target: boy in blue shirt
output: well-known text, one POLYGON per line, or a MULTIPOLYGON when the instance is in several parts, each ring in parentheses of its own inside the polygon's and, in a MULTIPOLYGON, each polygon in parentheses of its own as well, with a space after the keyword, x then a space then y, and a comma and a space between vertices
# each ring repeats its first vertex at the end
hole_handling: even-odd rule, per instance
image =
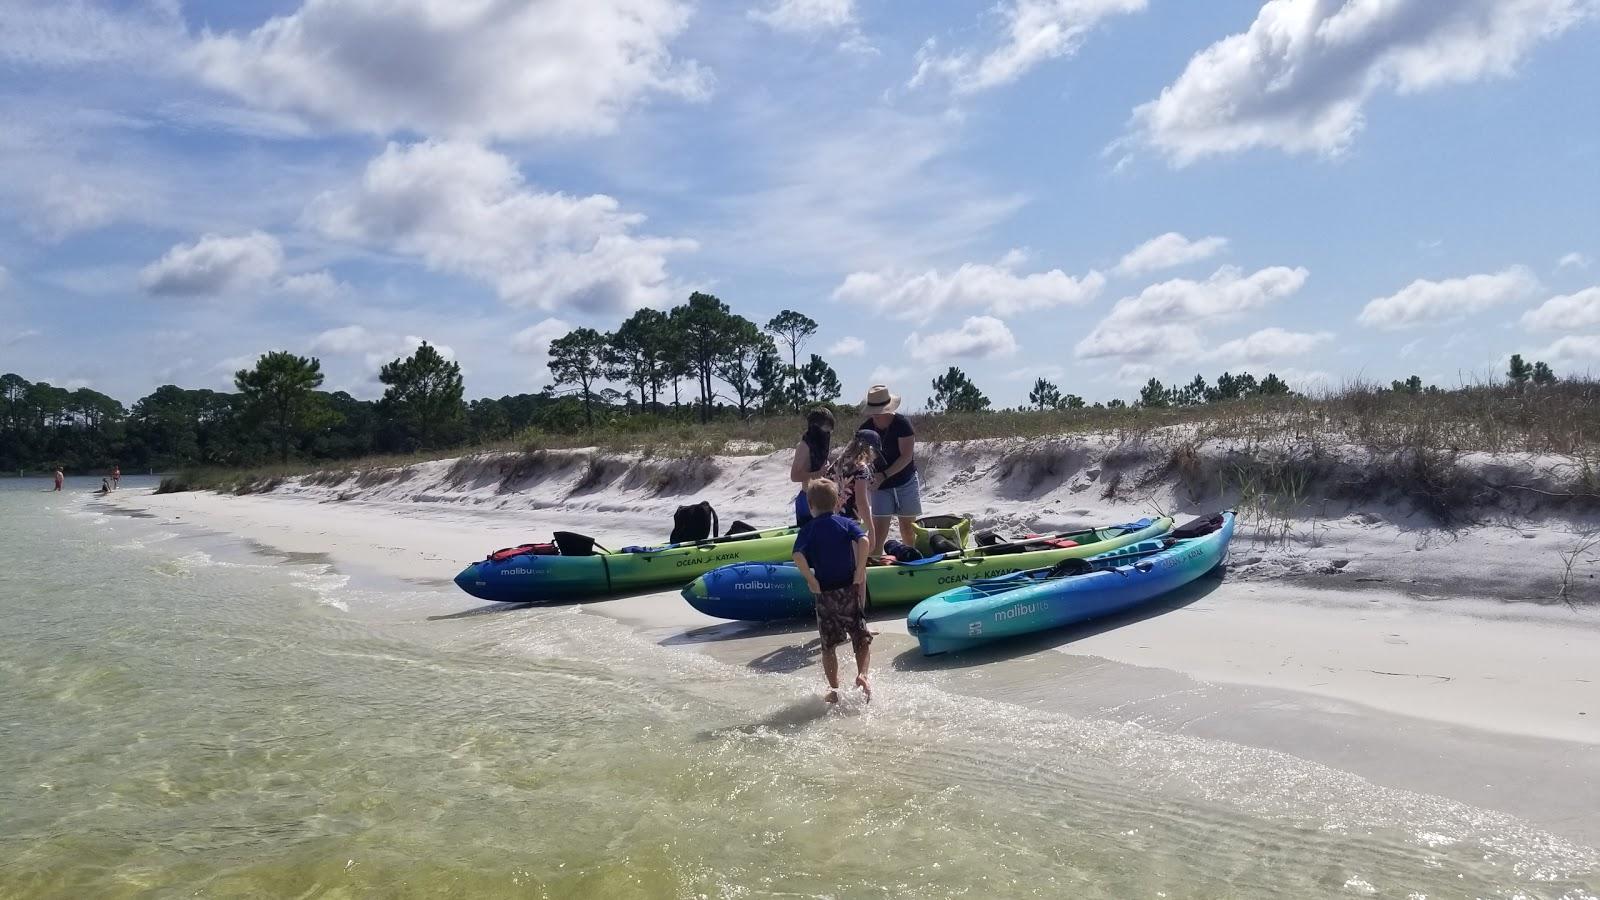
POLYGON ((867 629, 864 613, 865 591, 865 573, 869 549, 867 535, 856 521, 838 513, 839 495, 837 486, 829 479, 816 479, 807 484, 806 497, 813 519, 803 526, 795 542, 793 558, 813 594, 822 647, 823 669, 829 688, 824 698, 828 703, 838 702, 839 684, 837 646, 848 640, 852 643, 858 672, 855 682, 870 703, 871 691, 869 676, 871 634, 867 629))

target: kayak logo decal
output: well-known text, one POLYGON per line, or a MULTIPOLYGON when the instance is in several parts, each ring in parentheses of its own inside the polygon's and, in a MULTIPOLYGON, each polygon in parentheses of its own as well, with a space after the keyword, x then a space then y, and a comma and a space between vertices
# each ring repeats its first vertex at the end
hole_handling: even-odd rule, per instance
POLYGON ((959 584, 977 578, 991 578, 1014 573, 1021 570, 1015 567, 996 570, 968 573, 947 574, 936 579, 938 584, 959 584))
POLYGON ((503 576, 536 576, 548 574, 548 570, 539 568, 527 567, 516 567, 514 568, 502 569, 497 573, 503 576))
POLYGON ((736 560, 740 558, 741 554, 737 552, 726 552, 726 553, 681 559, 676 562, 676 567, 696 566, 711 563, 736 560))
POLYGON ((1169 569, 1198 558, 1202 556, 1204 551, 1203 547, 1197 546, 1185 553, 1165 559, 1161 563, 1162 568, 1169 569))
POLYGON ((770 590, 777 591, 782 590, 786 587, 784 584, 776 582, 742 582, 733 585, 734 590, 770 590))
POLYGON ((1041 602, 1019 605, 997 611, 993 617, 997 622, 1008 620, 1042 611, 1045 609, 1045 603, 1041 602))

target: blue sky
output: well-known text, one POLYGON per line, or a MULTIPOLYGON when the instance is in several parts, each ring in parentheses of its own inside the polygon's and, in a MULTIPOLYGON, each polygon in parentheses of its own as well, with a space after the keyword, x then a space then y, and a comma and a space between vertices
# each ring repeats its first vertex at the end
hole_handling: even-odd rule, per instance
POLYGON ((1011 0, 916 5, 875 0, 290 0, 249 4, 164 1, 0 0, 0 370, 134 399, 162 383, 223 388, 256 353, 281 348, 320 356, 331 388, 375 397, 377 365, 427 338, 460 359, 472 397, 535 390, 547 382, 545 346, 572 325, 613 328, 630 310, 709 290, 758 322, 788 306, 823 324, 811 347, 834 362, 851 397, 884 380, 919 406, 935 373, 960 364, 999 405, 1020 404, 1038 374, 1092 400, 1131 396, 1146 378, 1273 370, 1305 390, 1355 377, 1455 382, 1492 376, 1512 351, 1547 360, 1561 373, 1589 372, 1600 360, 1600 9, 1593 0, 1011 0))

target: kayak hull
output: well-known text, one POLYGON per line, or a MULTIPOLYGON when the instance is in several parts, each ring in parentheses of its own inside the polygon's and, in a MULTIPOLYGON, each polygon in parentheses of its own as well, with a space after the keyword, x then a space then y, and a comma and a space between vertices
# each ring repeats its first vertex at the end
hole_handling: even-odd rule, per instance
POLYGON ((1095 571, 1045 580, 1042 572, 1022 573, 1010 577, 966 585, 928 598, 912 609, 907 618, 908 630, 918 639, 925 656, 962 650, 992 641, 1057 628, 1129 610, 1192 583, 1224 562, 1234 531, 1234 516, 1230 511, 1216 531, 1163 548, 1160 541, 1135 543, 1087 560, 1095 571))
POLYGON ((732 563, 790 559, 797 529, 783 527, 741 536, 673 546, 642 552, 601 552, 588 556, 572 556, 527 554, 469 564, 455 579, 457 586, 470 595, 487 601, 515 603, 545 603, 596 598, 643 589, 680 586, 715 568, 732 563))
MULTIPOLYGON (((970 581, 1053 565, 1063 559, 1088 557, 1165 534, 1171 527, 1170 517, 1077 533, 1080 546, 991 555, 983 548, 966 551, 960 556, 921 562, 872 567, 867 570, 867 598, 870 609, 913 605, 925 598, 970 581)), ((813 599, 802 573, 792 563, 738 564, 723 566, 695 579, 682 593, 688 603, 703 614, 731 620, 764 621, 806 617, 814 614, 813 599)))

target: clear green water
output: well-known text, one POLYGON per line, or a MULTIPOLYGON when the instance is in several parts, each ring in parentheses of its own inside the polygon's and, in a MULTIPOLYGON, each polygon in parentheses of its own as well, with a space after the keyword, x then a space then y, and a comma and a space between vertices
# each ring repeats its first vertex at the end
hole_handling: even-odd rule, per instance
POLYGON ((106 512, 83 495, 51 495, 32 482, 0 485, 0 897, 244 896, 301 897, 1264 897, 1269 896, 1594 897, 1598 857, 1497 814, 1394 791, 1283 755, 957 697, 901 672, 878 705, 826 713, 815 696, 814 673, 760 674, 675 648, 575 607, 429 619, 474 605, 445 589, 355 583, 315 561, 267 559, 218 537, 106 512))

